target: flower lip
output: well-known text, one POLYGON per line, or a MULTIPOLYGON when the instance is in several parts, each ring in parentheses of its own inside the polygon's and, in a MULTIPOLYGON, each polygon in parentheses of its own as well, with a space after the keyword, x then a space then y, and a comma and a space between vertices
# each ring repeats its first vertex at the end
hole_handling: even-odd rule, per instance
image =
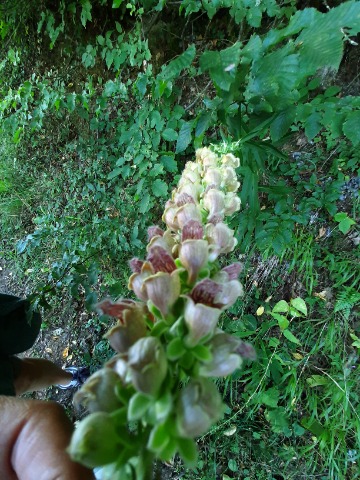
POLYGON ((144 263, 144 261, 136 257, 134 257, 129 261, 129 265, 132 272, 135 273, 140 273, 141 271, 141 269, 144 263))
POLYGON ((138 303, 133 300, 123 299, 114 302, 110 299, 105 299, 95 305, 96 310, 101 314, 108 315, 118 319, 123 324, 123 319, 124 311, 131 309, 139 305, 138 303))
POLYGON ((148 241, 150 241, 153 237, 157 236, 161 236, 161 238, 164 234, 164 232, 160 227, 153 225, 155 226, 150 226, 147 231, 148 237, 148 241))
POLYGON ((182 232, 182 241, 184 241, 190 239, 201 239, 203 238, 204 230, 202 225, 200 221, 194 220, 189 220, 184 226, 182 232))
POLYGON ((159 272, 171 273, 176 270, 176 266, 173 258, 162 246, 154 245, 150 250, 146 259, 150 262, 154 269, 155 274, 159 272))
POLYGON ((222 286, 210 279, 206 278, 200 282, 195 285, 191 292, 190 296, 192 300, 193 300, 195 304, 199 303, 204 304, 213 308, 221 308, 223 304, 215 304, 215 297, 222 292, 222 286))

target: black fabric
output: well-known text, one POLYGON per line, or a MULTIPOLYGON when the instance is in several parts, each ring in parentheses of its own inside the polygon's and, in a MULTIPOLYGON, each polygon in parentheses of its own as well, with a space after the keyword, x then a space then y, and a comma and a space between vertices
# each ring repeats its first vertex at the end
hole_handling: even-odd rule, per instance
POLYGON ((35 342, 40 330, 41 324, 41 317, 39 313, 35 312, 31 312, 29 302, 14 296, 0 293, 0 395, 15 395, 15 391, 13 382, 20 368, 20 360, 12 355, 23 352, 30 348, 35 342))
POLYGON ((9 355, 13 355, 24 351, 30 348, 34 343, 39 333, 41 325, 41 317, 39 313, 35 312, 31 314, 29 302, 11 295, 0 294, 0 356, 9 355))

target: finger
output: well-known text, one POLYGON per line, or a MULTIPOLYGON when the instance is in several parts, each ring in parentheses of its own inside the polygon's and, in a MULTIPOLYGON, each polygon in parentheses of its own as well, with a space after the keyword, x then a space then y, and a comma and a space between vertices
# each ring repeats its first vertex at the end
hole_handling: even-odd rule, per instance
POLYGON ((0 399, 0 431, 5 433, 5 440, 7 444, 0 451, 6 452, 3 459, 5 468, 9 472, 9 480, 17 479, 22 480, 87 480, 94 479, 92 472, 71 460, 66 452, 66 448, 69 444, 73 428, 63 409, 57 403, 26 400, 3 397, 5 401, 0 399))

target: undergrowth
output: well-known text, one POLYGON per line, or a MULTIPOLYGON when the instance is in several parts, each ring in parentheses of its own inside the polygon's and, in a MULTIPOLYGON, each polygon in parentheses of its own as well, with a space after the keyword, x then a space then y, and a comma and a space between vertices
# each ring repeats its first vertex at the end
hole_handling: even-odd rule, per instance
MULTIPOLYGON (((358 317, 360 276, 358 256, 360 97, 346 94, 348 86, 338 81, 337 70, 347 67, 346 58, 357 46, 360 18, 360 2, 330 2, 317 10, 310 1, 305 9, 296 1, 274 2, 183 0, 179 2, 85 0, 81 2, 4 2, 0 7, 0 128, 3 139, 0 154, 1 255, 12 261, 19 276, 26 274, 32 281, 34 306, 52 306, 66 293, 90 310, 99 297, 127 295, 128 259, 145 249, 147 227, 158 221, 164 204, 194 148, 207 144, 239 156, 242 209, 231 221, 239 243, 235 254, 245 262, 243 281, 246 295, 223 321, 223 329, 252 342, 258 353, 258 361, 227 378, 221 386, 228 409, 223 421, 199 441, 203 453, 196 470, 181 474, 191 479, 240 478, 246 479, 359 478, 359 372, 360 326, 358 317), (292 310, 292 300, 303 298, 302 311, 292 310)), ((349 82, 354 90, 359 68, 356 64, 349 82)), ((172 470, 183 468, 175 461, 172 470)))

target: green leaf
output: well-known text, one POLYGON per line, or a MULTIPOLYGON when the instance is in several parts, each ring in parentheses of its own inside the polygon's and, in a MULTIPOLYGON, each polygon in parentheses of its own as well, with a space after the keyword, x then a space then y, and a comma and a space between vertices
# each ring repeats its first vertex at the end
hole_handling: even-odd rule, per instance
POLYGON ((166 423, 161 423, 163 424, 156 425, 152 430, 150 434, 147 447, 151 450, 155 452, 161 452, 166 446, 169 442, 170 438, 170 435, 168 431, 168 427, 166 423))
POLYGON ((312 139, 318 134, 322 127, 321 122, 321 116, 319 113, 315 111, 306 119, 305 124, 305 133, 308 139, 310 140, 312 139))
POLYGON ((209 347, 202 345, 197 345, 191 350, 194 356, 199 360, 203 362, 207 362, 211 361, 212 357, 211 351, 210 351, 209 347))
POLYGON ((196 443, 194 440, 186 438, 177 438, 177 442, 179 453, 181 457, 185 463, 188 468, 194 467, 196 465, 198 454, 196 443))
POLYGON ((286 329, 283 331, 283 335, 291 342, 300 345, 300 341, 289 331, 291 330, 286 329))
POLYGON ((284 136, 288 132, 290 127, 294 121, 296 116, 296 111, 295 107, 290 107, 280 113, 272 122, 270 126, 270 132, 272 140, 276 142, 284 136))
POLYGON ((346 137, 352 142, 354 146, 357 146, 360 142, 360 110, 356 110, 348 114, 347 118, 344 124, 343 125, 343 131, 346 137))
POLYGON ((83 0, 81 1, 82 7, 81 14, 80 16, 83 27, 87 27, 86 26, 87 21, 91 21, 92 19, 91 12, 92 6, 89 0, 83 0))
POLYGON ((280 328, 282 331, 289 327, 290 321, 284 316, 276 313, 271 313, 272 317, 276 319, 280 328))
POLYGON ((167 418, 170 413, 172 409, 173 403, 172 396, 170 392, 166 392, 161 398, 156 401, 155 406, 155 414, 158 422, 164 421, 167 418))
POLYGON ((280 394, 277 388, 276 387, 272 387, 265 391, 260 393, 256 400, 259 404, 263 404, 270 407, 275 408, 276 408, 279 400, 280 394))
POLYGON ((181 127, 177 141, 176 148, 176 153, 180 153, 184 151, 187 148, 191 141, 192 137, 193 121, 188 121, 190 122, 184 122, 181 127))
POLYGON ((166 197, 168 193, 168 188, 167 184, 163 181, 159 179, 156 179, 152 185, 152 190, 153 194, 157 197, 166 197))
POLYGON ((313 387, 326 385, 330 382, 329 381, 325 376, 319 375, 314 374, 307 378, 306 381, 310 387, 314 388, 313 387))
POLYGON ((130 400, 129 404, 128 413, 128 417, 129 421, 139 420, 146 412, 152 403, 153 399, 139 392, 133 395, 130 400))
POLYGON ((291 436, 291 432, 289 428, 288 418, 286 413, 284 407, 279 407, 274 409, 268 410, 265 412, 265 416, 271 425, 272 429, 275 433, 281 433, 287 436, 291 436))
POLYGON ((171 173, 175 173, 179 170, 178 169, 177 163, 174 158, 174 154, 170 154, 172 155, 162 155, 159 159, 159 160, 163 165, 166 171, 170 172, 171 173))
POLYGON ((171 360, 175 360, 181 357, 185 352, 185 348, 181 339, 177 337, 171 340, 167 347, 167 357, 171 360))
POLYGON ((229 459, 228 462, 228 466, 229 470, 233 471, 231 472, 236 472, 238 469, 237 462, 233 459, 229 459))
POLYGON ((107 176, 107 179, 110 180, 122 174, 123 168, 121 167, 122 168, 118 167, 120 168, 116 168, 110 172, 107 176))
POLYGON ((354 220, 347 216, 348 215, 344 212, 338 212, 334 217, 335 221, 339 222, 338 228, 343 234, 347 234, 351 228, 352 225, 357 224, 354 220))
POLYGON ((139 212, 141 213, 145 213, 148 211, 149 207, 150 200, 150 196, 148 192, 145 192, 140 202, 139 208, 139 212))
POLYGON ((291 306, 306 316, 307 314, 307 307, 305 302, 302 298, 298 297, 296 298, 291 300, 290 302, 291 306))
POLYGON ((113 0, 112 8, 117 9, 115 8, 119 8, 123 1, 124 0, 113 0))
POLYGON ((161 134, 165 141, 173 141, 177 140, 178 136, 178 134, 174 129, 170 128, 166 128, 161 134))
POLYGON ((288 303, 284 300, 280 300, 280 301, 276 303, 272 310, 272 312, 277 313, 286 313, 289 311, 289 307, 288 303))
POLYGON ((188 46, 187 50, 175 59, 169 62, 169 63, 162 71, 158 76, 158 80, 165 81, 171 80, 179 76, 182 70, 190 67, 195 56, 196 51, 195 44, 188 46))
POLYGON ((207 129, 210 123, 212 115, 212 113, 207 111, 202 111, 198 117, 196 121, 195 136, 196 137, 198 137, 202 135, 207 129))

